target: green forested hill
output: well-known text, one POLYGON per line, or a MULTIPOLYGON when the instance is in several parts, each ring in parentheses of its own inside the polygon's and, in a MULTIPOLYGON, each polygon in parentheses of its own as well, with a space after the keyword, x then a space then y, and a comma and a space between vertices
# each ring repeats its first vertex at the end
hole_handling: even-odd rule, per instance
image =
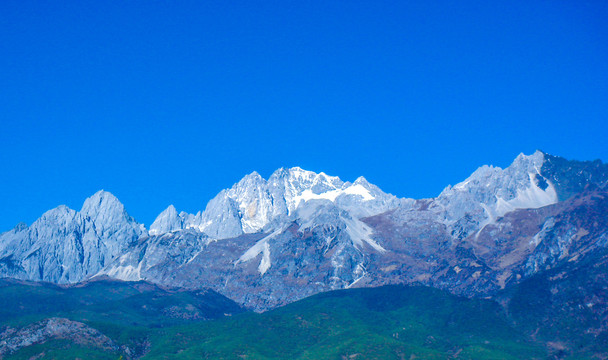
POLYGON ((127 359, 131 358, 154 359, 441 359, 447 358, 470 359, 542 359, 548 356, 545 344, 534 342, 511 324, 498 304, 489 300, 471 300, 450 295, 439 290, 423 287, 388 286, 377 288, 344 290, 320 294, 266 313, 243 312, 235 304, 215 293, 170 292, 146 283, 125 283, 108 281, 67 289, 49 285, 37 285, 9 282, 0 286, 0 317, 2 321, 5 343, 7 330, 36 329, 32 325, 51 317, 72 320, 100 333, 95 337, 79 328, 69 335, 50 336, 43 342, 4 355, 5 359, 127 359), (101 334, 109 338, 104 342, 101 334))
POLYGON ((267 313, 242 315, 225 320, 164 329, 155 334, 153 347, 145 359, 218 359, 412 359, 416 358, 441 359, 448 358, 471 359, 539 359, 547 357, 545 351, 539 344, 531 343, 506 321, 498 305, 490 301, 459 298, 431 288, 418 287, 388 286, 379 288, 345 290, 321 294, 267 313))

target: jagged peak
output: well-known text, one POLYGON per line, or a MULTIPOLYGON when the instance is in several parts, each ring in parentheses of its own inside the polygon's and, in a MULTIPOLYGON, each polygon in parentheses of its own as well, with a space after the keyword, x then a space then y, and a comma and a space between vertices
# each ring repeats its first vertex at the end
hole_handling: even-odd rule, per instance
POLYGON ((465 180, 458 183, 453 186, 449 185, 445 188, 442 194, 448 191, 453 190, 461 190, 465 189, 468 185, 476 180, 486 177, 491 176, 491 174, 496 173, 502 171, 502 168, 489 165, 483 165, 478 168, 468 177, 465 180))
POLYGON ((450 207, 453 216, 457 217, 462 216, 465 211, 462 205, 466 203, 471 205, 476 203, 480 205, 487 217, 486 221, 492 221, 510 211, 522 208, 537 208, 555 203, 558 200, 553 185, 542 188, 538 187, 536 178, 541 172, 544 160, 544 153, 537 151, 531 155, 520 153, 508 167, 504 169, 497 167, 485 165, 480 167, 475 171, 464 181, 453 186, 449 186, 439 195, 438 200, 442 203, 447 204, 451 203, 456 205, 450 207))
POLYGON ((311 179, 318 176, 320 174, 315 173, 315 172, 303 169, 299 167, 293 167, 289 169, 288 168, 290 177, 292 177, 298 179, 311 179))
POLYGON ((467 188, 467 185, 485 179, 489 179, 500 174, 511 174, 519 172, 524 173, 536 172, 539 173, 543 163, 545 154, 541 150, 536 150, 533 154, 529 155, 522 153, 519 154, 508 167, 504 169, 500 167, 491 165, 483 165, 478 168, 465 180, 453 186, 446 187, 445 191, 453 189, 456 190, 462 190, 467 188))
POLYGON ((315 186, 321 184, 330 186, 334 188, 342 186, 344 183, 339 177, 335 176, 331 176, 323 172, 318 173, 300 168, 301 167, 293 167, 288 170, 288 176, 289 182, 302 184, 305 186, 315 186))
POLYGON ((353 185, 361 185, 367 187, 371 185, 365 177, 361 176, 354 181, 353 185))
POLYGON ((269 180, 271 179, 284 177, 284 176, 288 175, 289 171, 289 169, 284 167, 281 167, 279 168, 273 172, 269 178, 269 180))
POLYGON ((81 213, 88 214, 93 211, 97 210, 111 207, 115 207, 124 208, 121 202, 111 193, 107 191, 103 190, 99 190, 94 194, 86 199, 83 204, 81 211, 81 213))
POLYGON ((163 215, 167 215, 176 216, 178 215, 177 211, 174 205, 172 204, 171 203, 168 207, 159 214, 159 217, 163 215))
POLYGON ((258 172, 254 171, 253 172, 249 174, 244 176, 239 182, 234 185, 235 187, 239 187, 246 186, 253 183, 253 184, 262 182, 266 182, 266 181, 258 172))
POLYGON ((339 177, 335 176, 330 176, 323 172, 320 172, 315 178, 314 182, 320 182, 336 184, 343 184, 343 182, 339 177))
POLYGON ((539 169, 542 165, 545 155, 542 151, 536 150, 533 154, 529 155, 525 155, 524 153, 520 153, 515 159, 509 167, 527 166, 531 165, 539 169))
POLYGON ((298 166, 292 167, 281 167, 274 171, 269 178, 269 180, 275 178, 285 177, 289 177, 297 179, 306 179, 311 181, 317 178, 321 178, 334 179, 339 177, 331 176, 323 172, 316 173, 316 172, 304 169, 298 166))
POLYGON ((234 197, 234 192, 258 183, 273 186, 285 186, 294 190, 289 193, 293 196, 299 196, 304 191, 312 190, 316 194, 320 194, 328 191, 337 190, 342 190, 352 186, 359 185, 369 190, 373 189, 378 190, 376 186, 370 183, 362 176, 356 179, 354 183, 346 182, 342 181, 339 177, 329 175, 324 172, 315 173, 314 171, 306 170, 298 166, 288 168, 284 167, 279 168, 272 173, 268 180, 264 179, 255 171, 242 178, 238 183, 234 184, 232 188, 221 190, 215 198, 221 198, 227 196, 234 197))
POLYGON ((76 213, 76 211, 72 209, 65 205, 60 205, 55 208, 49 210, 44 213, 43 213, 42 217, 56 216, 59 215, 76 213))
MULTIPOLYGON (((184 211, 180 211, 182 212, 179 212, 179 216, 183 218, 192 215, 184 211)), ((198 211, 195 215, 194 213, 195 216, 200 216, 201 212, 202 211, 198 211)))
POLYGON ((16 232, 22 231, 28 228, 28 226, 27 224, 23 222, 19 222, 12 230, 16 232))
POLYGON ((36 227, 42 224, 53 223, 62 223, 67 221, 71 221, 75 217, 77 213, 75 210, 71 209, 65 205, 61 205, 57 207, 49 210, 42 214, 42 216, 34 222, 33 226, 36 227))
POLYGON ((103 189, 96 191, 91 197, 87 198, 90 199, 101 199, 106 198, 117 199, 112 193, 103 189))
POLYGON ((100 190, 90 197, 86 199, 80 211, 81 215, 94 221, 105 225, 109 225, 117 222, 130 221, 128 222, 134 221, 127 213, 124 206, 114 195, 109 192, 104 190, 100 190))
POLYGON ((181 214, 178 214, 176 208, 171 204, 164 210, 158 215, 154 222, 150 225, 149 232, 150 235, 154 235, 169 232, 181 228, 182 222, 182 218, 181 214))

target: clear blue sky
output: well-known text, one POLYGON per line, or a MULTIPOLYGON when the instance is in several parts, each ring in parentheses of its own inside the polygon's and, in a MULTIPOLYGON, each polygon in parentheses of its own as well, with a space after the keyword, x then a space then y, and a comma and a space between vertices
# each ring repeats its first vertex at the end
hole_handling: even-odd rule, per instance
POLYGON ((64 204, 79 210, 85 198, 102 188, 115 194, 137 220, 148 225, 169 203, 190 213, 203 209, 210 198, 255 169, 266 178, 275 168, 297 166, 351 180, 361 175, 391 194, 416 198, 436 196, 445 186, 462 180, 483 163, 506 167, 519 152, 530 153, 539 148, 553 154, 576 159, 608 159, 608 2, 604 1, 235 1, 3 1, 0 5, 0 231, 8 230, 21 220, 29 224, 48 209, 64 204))

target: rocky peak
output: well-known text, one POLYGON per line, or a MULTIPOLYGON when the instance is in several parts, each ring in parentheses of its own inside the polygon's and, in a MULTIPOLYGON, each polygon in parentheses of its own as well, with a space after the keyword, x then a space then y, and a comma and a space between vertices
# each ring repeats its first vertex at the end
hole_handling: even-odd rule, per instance
POLYGON ((353 185, 361 185, 367 188, 369 188, 373 185, 369 183, 365 177, 361 176, 360 175, 353 183, 353 185))
POLYGON ((601 160, 585 161, 568 160, 564 158, 547 154, 544 154, 544 160, 541 171, 544 178, 545 178, 555 186, 560 202, 568 199, 584 190, 587 185, 594 185, 600 188, 605 189, 608 184, 608 164, 604 164, 601 160))
POLYGON ((297 205, 293 203, 294 198, 301 195, 304 191, 308 190, 315 194, 320 194, 340 187, 344 184, 338 177, 330 176, 322 172, 317 173, 303 169, 299 167, 293 167, 288 169, 284 168, 279 169, 272 174, 268 182, 271 187, 275 187, 278 192, 283 194, 290 210, 293 211, 297 205))
POLYGON ((138 236, 146 233, 145 227, 141 224, 137 223, 126 211, 124 206, 112 193, 102 190, 100 190, 90 197, 86 199, 80 212, 79 213, 85 221, 92 223, 99 233, 111 233, 118 232, 132 236, 138 236))
POLYGON ((86 199, 80 212, 85 217, 87 217, 96 222, 100 221, 107 222, 111 222, 120 220, 127 216, 124 206, 114 195, 109 192, 102 190, 100 190, 90 197, 86 199))
POLYGON ((505 168, 483 165, 464 181, 453 186, 448 186, 433 202, 433 207, 441 212, 440 218, 444 218, 443 223, 448 226, 452 233, 459 233, 458 238, 474 233, 513 210, 526 208, 535 209, 556 203, 558 199, 554 184, 540 173, 544 160, 544 153, 537 151, 531 155, 519 154, 509 167, 505 168))
MULTIPOLYGON (((544 161, 544 153, 537 151, 533 154, 528 156, 521 153, 510 166, 504 169, 485 165, 479 168, 464 181, 452 187, 448 186, 438 197, 440 202, 449 202, 450 198, 458 197, 465 198, 471 202, 478 202, 497 210, 502 203, 513 201, 517 208, 536 208, 557 202, 555 190, 551 184, 543 190, 538 186, 541 176, 541 168, 544 161)), ((505 211, 497 211, 503 215, 505 211)))
POLYGON ((289 173, 290 183, 299 185, 298 188, 312 188, 316 186, 323 185, 329 188, 335 188, 339 187, 344 183, 337 177, 328 175, 323 172, 317 173, 310 171, 301 169, 300 167, 294 167, 289 169, 289 173))
POLYGON ((150 235, 153 235, 166 233, 183 228, 183 219, 177 212, 177 211, 173 205, 169 205, 164 211, 160 213, 150 227, 149 232, 150 235))
POLYGON ((19 222, 12 230, 15 232, 19 232, 24 230, 28 228, 28 225, 26 223, 22 222, 19 222))
POLYGON ((259 182, 263 182, 264 180, 260 174, 256 171, 254 171, 249 174, 245 175, 239 182, 238 184, 243 183, 251 183, 251 182, 255 183, 259 182))
POLYGON ((64 205, 61 205, 57 207, 46 212, 38 219, 32 224, 32 228, 49 227, 47 226, 58 227, 63 227, 72 222, 78 213, 75 211, 64 205))

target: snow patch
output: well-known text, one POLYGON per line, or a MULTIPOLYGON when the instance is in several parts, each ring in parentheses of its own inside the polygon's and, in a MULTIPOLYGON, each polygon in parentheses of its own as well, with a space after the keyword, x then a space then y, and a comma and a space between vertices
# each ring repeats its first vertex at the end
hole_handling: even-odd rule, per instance
POLYGON ((382 253, 387 252, 384 248, 371 238, 372 229, 364 223, 358 220, 354 219, 344 219, 346 226, 346 231, 354 244, 360 248, 361 248, 365 242, 375 250, 382 253))
POLYGON ((106 272, 108 276, 122 280, 129 281, 138 281, 143 280, 140 274, 141 268, 141 261, 139 265, 136 269, 134 266, 130 265, 123 266, 119 266, 112 268, 106 272))
POLYGON ((538 187, 533 177, 537 174, 529 173, 530 186, 524 190, 519 189, 516 197, 507 201, 497 197, 497 201, 495 207, 495 213, 496 217, 502 216, 511 211, 518 209, 524 209, 528 208, 533 209, 538 208, 557 203, 558 201, 556 190, 553 185, 549 182, 547 188, 544 190, 538 187))
POLYGON ((283 229, 276 231, 260 240, 256 244, 250 248, 237 260, 236 264, 249 261, 257 257, 261 252, 262 258, 258 267, 258 270, 262 276, 271 266, 270 249, 269 240, 270 240, 282 233, 283 229))
MULTIPOLYGON (((548 182, 548 187, 544 190, 537 186, 534 180, 536 173, 528 173, 530 186, 524 189, 518 189, 516 197, 510 200, 505 200, 500 197, 496 196, 496 202, 492 208, 483 203, 479 203, 488 217, 479 224, 479 229, 475 236, 475 240, 486 226, 495 223, 497 219, 512 211, 519 209, 534 209, 557 203, 558 201, 556 190, 552 184, 548 182)), ((537 245, 540 240, 535 236, 531 243, 537 245)))
POLYGON ((263 249, 263 256, 258 267, 258 270, 262 276, 271 266, 270 254, 270 250, 269 243, 265 241, 263 249))
POLYGON ((344 190, 344 194, 353 195, 357 195, 362 197, 364 201, 369 201, 374 199, 374 196, 363 186, 359 184, 355 185, 353 185, 349 187, 344 190))
POLYGON ((467 186, 471 181, 472 180, 468 179, 464 181, 453 186, 452 189, 457 190, 465 190, 467 186))
POLYGON ((354 195, 362 197, 364 201, 369 201, 375 198, 364 186, 359 184, 355 185, 352 185, 344 189, 338 189, 332 190, 319 194, 315 194, 311 189, 307 189, 293 199, 296 209, 302 201, 306 202, 310 200, 318 200, 323 199, 335 202, 338 197, 342 195, 354 195))
POLYGON ((533 247, 533 248, 537 247, 548 232, 552 229, 555 224, 555 222, 554 218, 549 218, 543 225, 542 229, 536 234, 534 236, 530 241, 529 245, 533 247))
POLYGON ((352 288, 355 285, 368 274, 365 268, 362 264, 358 264, 354 272, 355 275, 359 275, 359 277, 357 278, 351 283, 345 286, 346 289, 352 288))

